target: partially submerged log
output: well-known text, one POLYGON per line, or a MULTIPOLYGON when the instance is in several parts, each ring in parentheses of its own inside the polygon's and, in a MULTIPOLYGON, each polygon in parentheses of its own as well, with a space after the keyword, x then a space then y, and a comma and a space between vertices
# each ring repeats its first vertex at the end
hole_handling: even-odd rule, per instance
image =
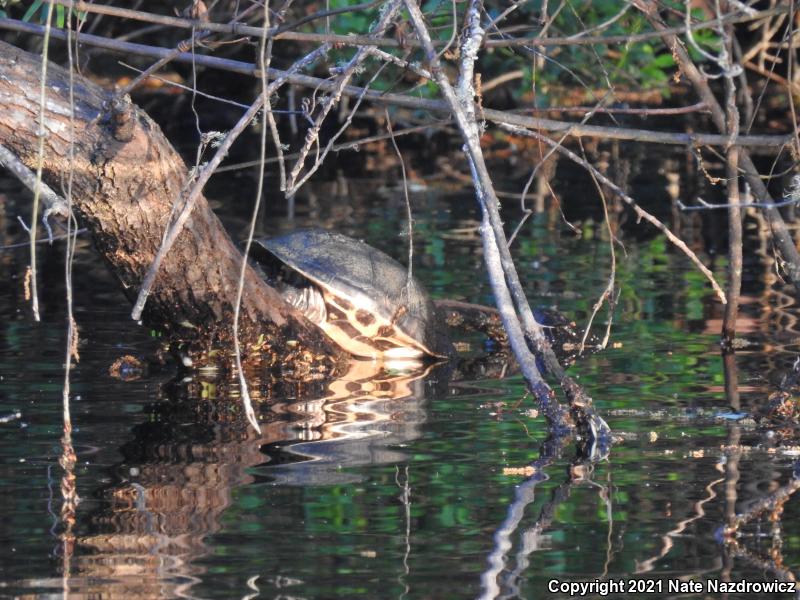
MULTIPOLYGON (((51 63, 47 68, 43 181, 66 197, 67 172, 72 172, 72 208, 81 225, 89 228, 97 250, 104 257, 128 297, 133 300, 158 249, 173 208, 190 179, 186 165, 157 126, 145 113, 128 102, 111 102, 111 94, 78 75, 74 75, 74 116, 71 120, 69 72, 51 63), (74 130, 74 146, 70 160, 70 142, 74 130)), ((163 261, 144 313, 145 320, 182 338, 198 342, 226 342, 231 338, 234 307, 242 256, 204 198, 200 198, 178 240, 163 261)), ((313 325, 280 298, 249 266, 245 275, 239 335, 246 347, 259 339, 266 339, 274 357, 307 348, 333 365, 342 355, 313 325), (285 345, 290 338, 300 344, 285 345)), ((35 170, 38 158, 39 95, 41 58, 0 41, 0 145, 5 146, 30 168, 35 170)))

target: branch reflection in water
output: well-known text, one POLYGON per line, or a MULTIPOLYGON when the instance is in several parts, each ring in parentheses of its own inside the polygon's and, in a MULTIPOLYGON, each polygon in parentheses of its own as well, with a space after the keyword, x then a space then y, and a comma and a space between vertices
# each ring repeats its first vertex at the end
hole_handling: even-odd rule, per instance
POLYGON ((574 486, 584 484, 597 488, 601 499, 605 505, 608 524, 607 547, 605 570, 600 576, 605 579, 612 552, 613 513, 611 497, 607 488, 591 480, 593 465, 584 459, 577 459, 568 466, 566 479, 551 491, 549 499, 544 502, 535 521, 519 534, 520 541, 513 569, 509 564, 508 555, 514 544, 512 538, 523 522, 526 510, 534 504, 536 488, 551 478, 546 472, 560 456, 562 448, 553 446, 546 443, 541 450, 541 458, 533 462, 527 469, 532 473, 524 482, 517 486, 513 502, 509 505, 506 518, 494 533, 494 546, 487 559, 489 566, 481 575, 482 593, 479 600, 488 600, 524 597, 522 587, 530 561, 530 556, 539 550, 550 549, 549 538, 545 532, 553 523, 557 508, 568 499, 574 486))

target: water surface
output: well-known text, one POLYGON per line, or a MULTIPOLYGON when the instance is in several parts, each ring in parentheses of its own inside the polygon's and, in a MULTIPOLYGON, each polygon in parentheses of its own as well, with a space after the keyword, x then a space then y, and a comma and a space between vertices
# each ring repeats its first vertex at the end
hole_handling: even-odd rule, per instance
MULTIPOLYGON (((254 381, 264 432, 259 439, 235 418, 236 386, 228 378, 179 374, 174 364, 156 365, 160 338, 129 320, 129 305, 84 238, 75 264, 81 361, 72 372, 78 505, 68 541, 61 512, 61 402, 64 326, 63 246, 58 242, 41 252, 42 323, 33 323, 21 282, 28 259, 26 248, 0 251, 0 489, 4 517, 0 523, 0 597, 56 597, 337 598, 549 598, 548 582, 631 579, 767 581, 790 578, 800 565, 799 509, 794 498, 743 528, 738 544, 726 543, 720 533, 726 522, 794 481, 797 450, 790 433, 757 424, 748 414, 763 404, 796 355, 796 310, 789 291, 769 271, 769 252, 753 220, 748 220, 748 267, 740 331, 750 344, 724 366, 717 343, 721 310, 705 280, 657 234, 631 222, 622 209, 615 213, 618 299, 610 347, 571 366, 616 434, 609 457, 593 465, 579 462, 572 442, 550 460, 540 460, 546 429, 519 376, 496 377, 503 365, 489 364, 405 373, 375 372, 367 363, 355 363, 345 378, 326 387, 254 381), (112 361, 128 353, 151 363, 147 376, 125 382, 108 374, 112 361)), ((584 324, 610 273, 609 236, 596 208, 582 201, 553 206, 527 220, 512 249, 532 303, 556 308, 584 324)), ((483 274, 476 210, 468 190, 452 194, 423 179, 412 194, 414 271, 435 296, 491 304, 491 292, 483 274)), ((267 235, 311 224, 355 235, 405 261, 408 255, 404 200, 397 187, 378 180, 340 180, 312 185, 293 205, 271 198, 260 229, 267 235)), ((693 249, 724 279, 723 241, 694 217, 679 216, 671 209, 667 178, 636 178, 657 167, 635 162, 632 195, 652 198, 651 210, 681 230, 693 249)), ((28 199, 14 184, 5 182, 0 207, 0 244, 24 241, 15 216, 28 213, 28 199)), ((246 198, 223 199, 233 235, 242 235, 246 198)), ((572 199, 580 180, 563 175, 555 185, 572 199)), ((522 218, 515 199, 504 206, 509 227, 522 218)), ((595 320, 601 335, 608 317, 604 308, 595 320)))

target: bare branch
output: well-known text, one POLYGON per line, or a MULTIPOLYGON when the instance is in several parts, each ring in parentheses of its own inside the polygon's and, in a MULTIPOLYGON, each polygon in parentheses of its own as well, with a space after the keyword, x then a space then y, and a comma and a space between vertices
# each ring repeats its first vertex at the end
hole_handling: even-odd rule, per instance
POLYGON ((480 25, 480 9, 477 1, 471 1, 467 10, 465 30, 462 34, 461 59, 457 89, 452 87, 443 70, 432 43, 419 7, 414 0, 404 0, 412 23, 426 54, 430 70, 450 107, 461 132, 472 175, 473 183, 483 216, 481 230, 486 266, 499 311, 513 351, 531 392, 536 396, 553 432, 561 434, 576 424, 589 435, 593 441, 602 444, 608 440, 610 431, 606 423, 594 411, 591 400, 580 387, 565 374, 550 346, 541 327, 533 316, 511 256, 499 212, 499 201, 485 163, 479 140, 479 127, 475 117, 473 77, 474 64, 484 31, 480 25), (543 378, 529 344, 534 348, 537 355, 542 357, 548 370, 556 376, 570 401, 570 420, 543 378))
MULTIPOLYGON (((729 140, 727 135, 696 133, 684 133, 589 125, 580 125, 570 122, 530 117, 520 114, 484 108, 481 115, 488 121, 558 133, 569 131, 571 136, 634 141, 659 144, 725 146, 729 140)), ((419 98, 402 94, 384 93, 349 85, 341 90, 341 94, 353 97, 362 96, 366 100, 384 105, 388 104, 441 114, 450 114, 450 109, 446 101, 419 98)), ((155 57, 171 56, 171 49, 118 41, 88 34, 79 34, 78 41, 121 53, 155 57)), ((185 53, 173 58, 177 62, 185 62, 257 77, 259 72, 256 66, 250 63, 210 56, 185 53)), ((311 76, 270 68, 266 73, 271 80, 285 78, 288 83, 329 92, 336 92, 337 83, 311 76)), ((736 144, 743 147, 780 147, 793 144, 794 134, 781 135, 742 135, 737 138, 736 144)), ((43 28, 37 25, 8 19, 0 19, 0 28, 39 35, 43 35, 43 28)), ((66 39, 61 30, 52 30, 52 38, 66 39)))
MULTIPOLYGON (((18 159, 16 155, 4 146, 0 145, 0 165, 6 168, 30 190, 33 191, 36 185, 36 174, 18 159)), ((47 215, 54 214, 66 217, 70 214, 67 208, 67 202, 45 183, 40 180, 40 198, 47 207, 47 215)))
MULTIPOLYGON (((111 16, 185 29, 205 29, 212 32, 261 38, 260 28, 246 25, 214 23, 197 19, 189 19, 79 1, 65 0, 47 0, 57 4, 86 12, 111 16)), ((651 40, 660 37, 661 32, 647 32, 639 34, 614 36, 558 37, 545 38, 541 37, 493 39, 487 39, 482 42, 482 47, 487 48, 521 46, 547 46, 613 44, 629 44, 634 42, 651 40)), ((295 23, 274 28, 267 33, 267 37, 282 40, 317 43, 333 43, 342 45, 363 46, 401 47, 401 42, 393 38, 377 38, 361 35, 339 35, 286 31, 291 27, 296 27, 309 21, 302 19, 295 23)), ((710 21, 692 24, 690 30, 704 29, 721 23, 730 24, 757 21, 790 11, 789 6, 778 6, 767 10, 727 15, 720 21, 710 21)), ((347 12, 369 8, 370 3, 347 7, 347 12)), ((686 27, 674 27, 666 31, 672 34, 686 33, 686 27)), ((448 47, 451 42, 431 40, 433 47, 448 47)), ((417 40, 405 40, 404 44, 413 47, 421 47, 417 40)), ((320 18, 315 15, 309 15, 309 20, 320 18)), ((332 10, 326 13, 335 14, 332 10)))
MULTIPOLYGON (((300 155, 287 180, 286 195, 293 196, 297 191, 318 168, 325 156, 319 157, 302 178, 300 176, 308 153, 313 145, 317 141, 322 123, 332 109, 339 101, 345 88, 366 59, 370 56, 370 52, 365 48, 359 48, 347 64, 341 70, 334 89, 331 94, 325 97, 315 119, 312 127, 307 131, 303 146, 300 151, 300 155)), ((391 0, 382 8, 380 16, 372 31, 371 36, 379 37, 383 35, 398 13, 402 0, 391 0)))

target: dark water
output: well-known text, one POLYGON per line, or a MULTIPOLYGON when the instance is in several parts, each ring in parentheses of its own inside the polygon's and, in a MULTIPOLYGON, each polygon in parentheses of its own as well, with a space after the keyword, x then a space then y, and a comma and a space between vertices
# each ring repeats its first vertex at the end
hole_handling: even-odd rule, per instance
MULTIPOLYGON (((570 443, 552 460, 539 460, 546 432, 520 377, 496 378, 497 364, 454 372, 375 373, 363 362, 327 389, 255 382, 262 417, 264 434, 257 439, 225 407, 237 403, 235 383, 210 373, 178 374, 174 366, 154 364, 160 341, 129 320, 129 306, 84 240, 76 258, 76 316, 81 332, 80 362, 71 374, 78 506, 70 529, 61 513, 61 401, 64 331, 63 245, 42 249, 42 323, 34 323, 22 294, 26 249, 0 251, 0 498, 0 596, 95 598, 517 598, 550 597, 549 581, 626 581, 639 576, 662 588, 650 597, 713 596, 668 591, 669 581, 769 581, 791 578, 800 566, 800 509, 791 494, 798 451, 789 432, 757 424, 747 413, 762 405, 796 355, 795 304, 769 268, 770 249, 749 219, 745 308, 739 327, 749 344, 724 368, 717 341, 721 310, 705 280, 663 240, 611 206, 621 245, 617 247, 617 286, 621 289, 609 349, 579 361, 570 370, 589 391, 617 437, 609 457, 594 465, 578 464, 570 443), (735 543, 724 541, 720 530, 734 514, 746 512, 781 489, 789 490, 786 503, 745 525, 735 543), (147 376, 126 382, 108 375, 111 362, 128 353, 153 363, 147 376)), ((513 248, 532 303, 555 307, 584 324, 609 275, 609 235, 588 199, 573 193, 581 183, 567 177, 557 186, 579 201, 562 206, 575 231, 565 225, 555 205, 529 219, 513 248)), ((475 208, 469 193, 447 193, 433 186, 413 192, 415 272, 436 296, 491 304, 491 294, 482 270, 475 208)), ((403 194, 376 181, 340 181, 316 185, 292 207, 273 199, 261 225, 268 234, 312 223, 355 235, 403 260, 407 255, 403 194)), ((674 216, 670 209, 666 177, 640 177, 630 176, 632 196, 652 198, 652 210, 675 227, 723 280, 725 261, 714 253, 724 245, 704 218, 674 216)), ((0 206, 0 244, 24 241, 15 216, 28 213, 28 198, 7 182, 0 206)), ((241 198, 226 199, 232 230, 242 232, 241 198)), ((506 205, 509 227, 520 218, 516 199, 506 205)), ((638 165, 641 173, 654 172, 668 163, 638 165)), ((601 334, 607 317, 604 308, 596 319, 601 334)))

